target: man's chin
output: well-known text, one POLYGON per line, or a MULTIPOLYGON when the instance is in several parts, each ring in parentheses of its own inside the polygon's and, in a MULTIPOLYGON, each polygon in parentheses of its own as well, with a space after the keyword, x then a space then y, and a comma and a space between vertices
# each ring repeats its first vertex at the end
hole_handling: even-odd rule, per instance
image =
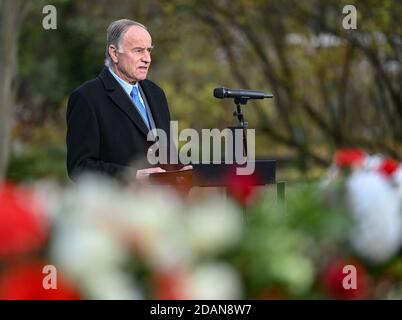
POLYGON ((143 75, 145 74, 141 74, 136 77, 138 80, 138 81, 145 80, 147 76, 147 74, 143 75))

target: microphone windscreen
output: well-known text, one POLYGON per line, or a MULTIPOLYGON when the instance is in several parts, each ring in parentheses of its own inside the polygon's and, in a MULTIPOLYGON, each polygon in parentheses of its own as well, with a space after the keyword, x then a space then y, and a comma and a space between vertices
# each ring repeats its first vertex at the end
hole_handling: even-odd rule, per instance
POLYGON ((217 98, 221 99, 225 98, 225 88, 221 87, 222 88, 215 88, 213 93, 215 98, 217 98))

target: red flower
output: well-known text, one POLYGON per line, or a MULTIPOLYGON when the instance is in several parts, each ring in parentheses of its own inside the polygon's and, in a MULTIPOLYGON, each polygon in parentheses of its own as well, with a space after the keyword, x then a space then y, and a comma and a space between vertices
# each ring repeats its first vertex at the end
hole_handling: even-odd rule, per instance
POLYGON ((8 270, 0 281, 0 300, 75 300, 80 299, 80 297, 70 284, 69 284, 56 273, 55 278, 56 288, 45 289, 43 284, 44 280, 50 273, 43 273, 43 267, 47 264, 43 263, 35 262, 29 264, 19 265, 8 270))
POLYGON ((362 150, 356 149, 341 149, 336 152, 334 159, 335 159, 336 166, 337 165, 342 168, 348 168, 361 165, 364 159, 365 155, 365 154, 362 150))
POLYGON ((363 299, 367 297, 368 282, 365 268, 355 260, 347 260, 342 259, 330 262, 322 274, 322 278, 324 290, 329 297, 337 299, 363 299))
POLYGON ((378 169, 380 173, 387 177, 392 176, 394 172, 398 169, 399 165, 399 162, 392 158, 385 158, 379 167, 378 169))
POLYGON ((187 290, 187 285, 188 281, 187 274, 182 271, 175 270, 173 271, 164 271, 155 273, 153 278, 155 290, 153 293, 155 299, 166 300, 185 300, 191 298, 187 290))
POLYGON ((257 175, 254 173, 250 175, 237 175, 235 170, 230 170, 226 177, 226 183, 227 191, 230 196, 236 200, 241 204, 245 204, 252 199, 255 194, 256 188, 259 180, 257 175))
POLYGON ((41 209, 38 203, 30 190, 20 188, 10 185, 0 185, 0 259, 5 256, 24 253, 41 247, 46 239, 47 229, 45 218, 41 209))

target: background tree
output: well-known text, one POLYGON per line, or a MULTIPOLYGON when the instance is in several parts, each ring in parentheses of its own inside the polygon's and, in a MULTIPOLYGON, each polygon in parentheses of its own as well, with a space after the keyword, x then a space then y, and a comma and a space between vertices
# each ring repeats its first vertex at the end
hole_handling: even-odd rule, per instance
POLYGON ((17 59, 18 55, 19 35, 21 25, 29 6, 26 2, 17 0, 4 0, 0 2, 0 180, 4 177, 5 171, 7 167, 9 151, 11 116, 12 108, 14 104, 17 85, 16 81, 18 60, 17 59))
POLYGON ((347 146, 356 146, 402 158, 401 134, 402 33, 400 19, 402 10, 400 1, 318 1, 212 0, 132 1, 115 0, 112 5, 106 0, 89 1, 59 0, 55 2, 58 14, 58 30, 45 31, 41 25, 43 1, 32 1, 32 6, 21 27, 24 50, 19 51, 17 99, 13 109, 12 134, 12 149, 8 175, 10 180, 23 180, 45 176, 66 179, 65 160, 65 114, 68 95, 81 83, 98 75, 103 66, 106 28, 112 20, 128 17, 146 24, 152 33, 155 46, 151 70, 149 77, 165 89, 174 119, 180 119, 179 128, 224 128, 236 122, 232 116, 233 102, 213 99, 212 91, 217 86, 241 87, 272 92, 275 96, 273 100, 250 101, 245 108, 246 121, 257 131, 256 151, 259 158, 287 159, 286 164, 307 176, 318 174, 321 166, 328 164, 335 149, 347 146), (354 4, 358 10, 357 30, 344 30, 342 9, 345 4, 354 4))

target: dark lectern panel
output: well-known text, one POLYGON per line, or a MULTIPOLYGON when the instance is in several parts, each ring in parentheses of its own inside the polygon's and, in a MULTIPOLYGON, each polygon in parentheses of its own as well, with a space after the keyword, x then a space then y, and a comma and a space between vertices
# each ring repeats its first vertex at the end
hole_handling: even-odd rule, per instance
MULTIPOLYGON (((193 164, 193 169, 192 182, 193 186, 211 186, 226 186, 227 176, 230 174, 235 174, 236 167, 245 167, 245 165, 218 163, 217 164, 211 163, 205 164, 202 163, 198 164, 193 164)), ((256 185, 264 185, 276 182, 276 160, 255 160, 255 173, 258 178, 256 185)))

